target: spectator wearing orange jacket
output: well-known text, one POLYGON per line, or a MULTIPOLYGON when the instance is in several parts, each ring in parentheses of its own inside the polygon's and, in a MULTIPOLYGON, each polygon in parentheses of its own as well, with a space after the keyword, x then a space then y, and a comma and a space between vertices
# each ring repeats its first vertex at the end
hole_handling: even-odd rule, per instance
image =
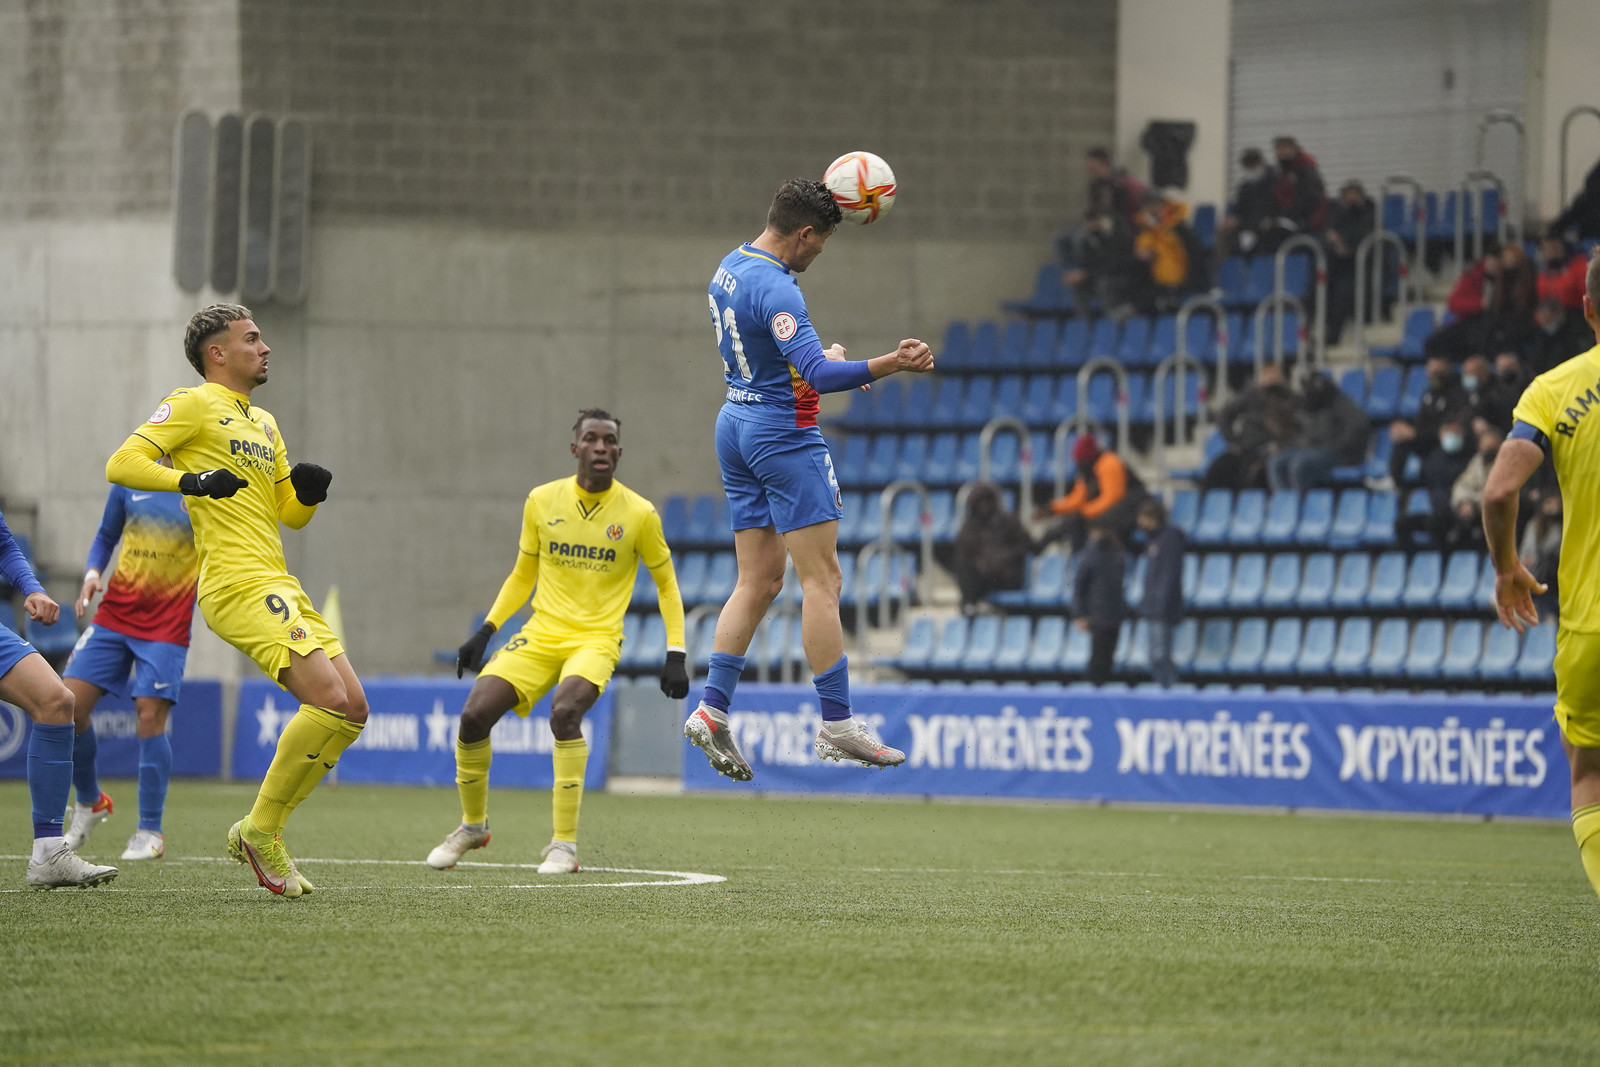
POLYGON ((1036 516, 1042 520, 1054 516, 1059 520, 1042 536, 1040 547, 1065 538, 1075 553, 1081 551, 1087 539, 1089 523, 1103 521, 1121 544, 1127 542, 1135 525, 1138 507, 1147 494, 1143 483, 1115 451, 1101 448, 1093 434, 1084 434, 1073 445, 1072 456, 1078 472, 1077 477, 1065 495, 1054 500, 1036 516))

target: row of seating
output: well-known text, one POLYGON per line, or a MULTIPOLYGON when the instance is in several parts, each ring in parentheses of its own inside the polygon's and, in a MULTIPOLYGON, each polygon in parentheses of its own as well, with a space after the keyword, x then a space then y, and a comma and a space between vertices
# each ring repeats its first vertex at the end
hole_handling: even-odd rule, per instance
MULTIPOLYGON (((1275 263, 1273 255, 1231 256, 1223 259, 1217 266, 1214 282, 1215 295, 1228 307, 1252 307, 1274 293, 1275 263)), ((1032 316, 1066 315, 1083 312, 1075 292, 1063 282, 1061 265, 1053 262, 1041 265, 1036 273, 1033 290, 1025 300, 1003 303, 1004 309, 1032 316)), ((1308 252, 1296 251, 1285 257, 1284 292, 1303 301, 1310 299, 1313 277, 1312 259, 1308 252)), ((1207 279, 1200 284, 1200 289, 1213 288, 1207 279)))
MULTIPOLYGON (((722 605, 731 596, 737 581, 737 561, 732 551, 715 552, 689 551, 675 557, 675 570, 683 603, 687 609, 703 604, 722 605)), ((908 591, 915 588, 919 570, 916 556, 909 552, 896 552, 888 561, 887 589, 908 591)), ((640 566, 629 605, 635 611, 654 611, 659 602, 657 589, 649 569, 640 566)), ((842 579, 841 605, 849 606, 856 603, 860 587, 857 577, 857 557, 853 553, 841 552, 839 557, 842 579)), ((875 554, 868 558, 864 579, 867 585, 869 604, 877 604, 884 586, 884 557, 875 554)), ((798 580, 790 573, 776 604, 799 603, 800 593, 798 580)))
MULTIPOLYGON (((1174 631, 1174 664, 1184 675, 1244 678, 1364 678, 1402 682, 1441 680, 1464 683, 1541 684, 1550 680, 1555 649, 1555 625, 1544 624, 1523 635, 1478 619, 1457 620, 1354 616, 1343 619, 1298 617, 1186 620, 1174 631)), ((1057 616, 1034 619, 1022 616, 947 619, 940 628, 931 617, 921 616, 911 622, 902 653, 893 664, 913 677, 965 676, 969 677, 1076 676, 1087 670, 1091 637, 1057 616)), ((1147 624, 1141 621, 1122 626, 1115 661, 1117 671, 1134 675, 1149 673, 1147 624)))
MULTIPOLYGON (((1337 491, 1330 489, 1265 491, 1257 489, 1235 491, 1224 489, 1199 490, 1185 489, 1174 492, 1169 511, 1173 523, 1184 532, 1192 547, 1231 545, 1241 547, 1302 545, 1338 549, 1396 544, 1396 525, 1400 510, 1400 494, 1390 491, 1370 491, 1364 488, 1347 488, 1337 491)), ((1427 506, 1425 491, 1419 501, 1427 506)))
POLYGON ((79 637, 79 632, 72 612, 63 611, 54 624, 47 625, 31 618, 19 617, 12 602, 11 588, 6 584, 0 594, 0 626, 22 637, 34 646, 39 653, 50 659, 64 657, 72 651, 79 637))

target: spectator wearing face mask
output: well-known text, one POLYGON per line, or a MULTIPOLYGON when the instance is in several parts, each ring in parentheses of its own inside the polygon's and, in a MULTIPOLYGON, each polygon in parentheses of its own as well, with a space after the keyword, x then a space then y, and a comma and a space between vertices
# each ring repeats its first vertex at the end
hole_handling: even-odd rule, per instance
POLYGON ((1449 500, 1455 521, 1445 534, 1445 546, 1453 548, 1482 547, 1484 541, 1482 527, 1482 505, 1485 487, 1505 434, 1497 428, 1480 423, 1476 450, 1452 488, 1449 500))
POLYGON ((1464 418, 1452 416, 1439 425, 1436 446, 1420 463, 1420 477, 1415 485, 1428 493, 1429 509, 1427 515, 1415 515, 1405 512, 1397 521, 1397 531, 1402 545, 1410 545, 1415 534, 1423 534, 1432 545, 1445 545, 1455 521, 1451 500, 1452 489, 1471 459, 1471 454, 1465 447, 1467 424, 1464 418))
POLYGON ((1338 466, 1362 463, 1365 457, 1370 429, 1365 412, 1325 374, 1317 373, 1308 377, 1302 391, 1300 429, 1293 445, 1274 456, 1267 464, 1269 486, 1273 489, 1309 490, 1327 484, 1332 470, 1338 466))
POLYGON ((1345 323, 1353 317, 1355 302, 1355 252, 1365 238, 1373 231, 1375 223, 1375 208, 1360 182, 1351 180, 1341 187, 1339 200, 1334 204, 1324 238, 1328 247, 1327 314, 1326 331, 1328 344, 1338 344, 1345 323))
POLYGON ((1423 460, 1438 446, 1440 428, 1445 421, 1465 418, 1471 406, 1458 374, 1447 359, 1435 356, 1428 359, 1425 366, 1428 376, 1428 386, 1421 398, 1418 413, 1414 421, 1396 420, 1390 427, 1393 446, 1390 464, 1390 476, 1397 483, 1402 483, 1406 465, 1412 454, 1423 460))
POLYGON ((1239 159, 1239 179, 1220 228, 1219 249, 1221 255, 1252 254, 1259 240, 1262 225, 1274 216, 1273 184, 1275 177, 1259 149, 1251 147, 1244 150, 1239 159))
POLYGON ((1534 310, 1538 299, 1535 269, 1520 244, 1508 244, 1464 272, 1451 292, 1448 307, 1457 320, 1439 328, 1424 341, 1424 354, 1459 361, 1477 352, 1522 351, 1532 340, 1534 310))
POLYGON ((1574 312, 1559 300, 1547 299, 1541 301, 1535 314, 1536 328, 1529 352, 1529 367, 1532 376, 1536 376, 1595 346, 1595 334, 1583 318, 1581 312, 1574 312))
MULTIPOLYGON (((1512 423, 1512 412, 1521 393, 1521 384, 1504 382, 1484 356, 1474 355, 1463 363, 1461 371, 1461 385, 1467 397, 1469 409, 1474 417, 1482 418, 1489 425, 1499 429, 1503 433, 1509 433, 1512 423)), ((1515 364, 1516 355, 1508 353, 1515 364)))
POLYGON ((1260 252, 1271 253, 1287 238, 1296 233, 1320 233, 1328 221, 1329 205, 1325 184, 1316 159, 1301 147, 1294 137, 1284 135, 1273 138, 1273 147, 1276 160, 1272 186, 1272 203, 1273 217, 1257 226, 1261 236, 1260 252))

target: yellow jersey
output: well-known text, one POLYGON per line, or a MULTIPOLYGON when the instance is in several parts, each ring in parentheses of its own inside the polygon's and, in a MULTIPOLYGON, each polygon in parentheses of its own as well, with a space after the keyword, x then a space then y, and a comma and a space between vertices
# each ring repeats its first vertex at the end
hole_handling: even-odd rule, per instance
POLYGON ((308 522, 316 508, 299 503, 290 481, 287 451, 273 416, 262 408, 252 406, 248 397, 209 381, 197 387, 177 389, 168 396, 107 462, 107 480, 138 491, 178 491, 182 473, 228 468, 249 484, 230 498, 189 497, 188 506, 199 563, 198 597, 245 581, 287 574, 279 523, 298 529, 308 522), (172 457, 173 469, 155 462, 162 454, 172 457))
POLYGON ((540 485, 529 493, 524 505, 517 566, 503 586, 486 620, 498 628, 532 597, 533 613, 525 629, 535 634, 568 637, 587 633, 620 636, 640 561, 650 570, 657 587, 670 648, 684 648, 684 624, 682 603, 660 518, 652 503, 615 480, 602 494, 583 491, 574 476, 540 485))
POLYGON ((1563 501, 1563 532, 1558 574, 1560 621, 1562 629, 1588 633, 1600 632, 1600 345, 1543 373, 1527 387, 1515 408, 1512 436, 1536 441, 1551 459, 1558 479, 1563 501))

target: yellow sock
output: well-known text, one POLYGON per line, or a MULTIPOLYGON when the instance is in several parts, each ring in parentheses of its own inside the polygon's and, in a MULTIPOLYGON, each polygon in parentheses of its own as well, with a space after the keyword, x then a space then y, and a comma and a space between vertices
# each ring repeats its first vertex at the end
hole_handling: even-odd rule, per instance
POLYGON ((553 840, 576 843, 579 811, 582 799, 584 778, 588 754, 587 742, 581 737, 573 740, 555 740, 552 760, 554 773, 553 796, 553 840))
POLYGON ((286 808, 284 818, 286 823, 288 817, 314 790, 338 762, 340 755, 360 737, 364 725, 341 720, 338 732, 326 743, 316 759, 308 761, 303 776, 286 808))
POLYGON ((477 742, 465 743, 458 740, 456 750, 457 776, 456 780, 463 810, 462 823, 480 825, 487 823, 487 809, 489 769, 492 756, 489 737, 477 742))
POLYGON ((268 837, 282 829, 302 779, 324 750, 345 724, 343 717, 325 709, 303 704, 280 734, 276 752, 262 783, 250 815, 249 823, 258 834, 268 837))
POLYGON ((1572 813, 1572 821, 1574 834, 1580 850, 1580 855, 1587 877, 1598 894, 1600 894, 1600 803, 1583 806, 1572 813))

